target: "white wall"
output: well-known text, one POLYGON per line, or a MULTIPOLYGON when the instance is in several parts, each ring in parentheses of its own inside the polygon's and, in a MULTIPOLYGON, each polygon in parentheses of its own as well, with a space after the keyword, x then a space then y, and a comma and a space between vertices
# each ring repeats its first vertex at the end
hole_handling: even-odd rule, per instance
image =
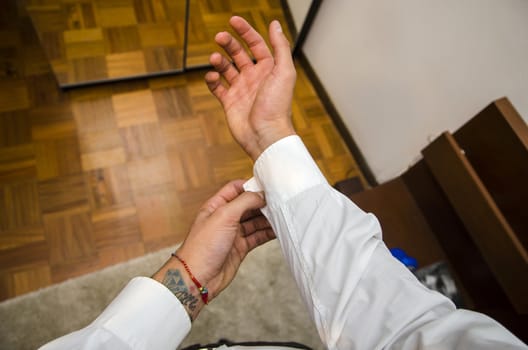
POLYGON ((290 10, 297 32, 300 32, 301 29, 312 2, 311 0, 287 0, 288 6, 290 10))
POLYGON ((507 96, 525 120, 528 120, 528 0, 324 0, 304 46, 305 53, 379 182, 383 182, 398 175, 419 158, 421 149, 431 140, 444 130, 454 131, 494 99, 507 96))

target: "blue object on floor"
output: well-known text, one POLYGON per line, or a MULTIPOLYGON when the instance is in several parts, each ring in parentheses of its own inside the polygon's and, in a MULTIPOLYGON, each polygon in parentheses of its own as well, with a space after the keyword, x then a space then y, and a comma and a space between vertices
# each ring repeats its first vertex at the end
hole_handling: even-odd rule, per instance
POLYGON ((408 268, 412 271, 416 270, 418 266, 418 263, 416 259, 406 254, 406 253, 403 249, 399 248, 391 248, 390 251, 393 256, 401 262, 408 268))

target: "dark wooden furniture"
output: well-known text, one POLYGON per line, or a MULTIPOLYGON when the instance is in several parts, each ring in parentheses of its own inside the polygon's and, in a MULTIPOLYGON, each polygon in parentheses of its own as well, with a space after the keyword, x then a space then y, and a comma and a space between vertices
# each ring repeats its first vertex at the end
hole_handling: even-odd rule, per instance
MULTIPOLYGON (((386 244, 390 247, 400 247, 416 258, 422 266, 441 260, 447 261, 457 282, 467 308, 482 312, 498 320, 524 341, 528 340, 528 127, 507 99, 503 98, 492 103, 453 134, 445 132, 422 151, 423 159, 397 178, 372 189, 357 193, 348 193, 349 197, 363 209, 376 214, 382 225, 386 244)), ((337 186, 347 194, 346 186, 337 186)))

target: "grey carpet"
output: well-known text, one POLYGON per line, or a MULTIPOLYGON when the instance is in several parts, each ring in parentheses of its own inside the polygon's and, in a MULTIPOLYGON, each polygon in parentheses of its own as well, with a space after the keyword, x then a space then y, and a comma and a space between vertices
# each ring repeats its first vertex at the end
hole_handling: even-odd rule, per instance
MULTIPOLYGON (((300 298, 290 273, 284 262, 278 243, 275 241, 257 249, 246 259, 233 283, 216 299, 205 308, 193 325, 192 331, 181 346, 199 343, 203 344, 212 343, 224 338, 234 341, 293 341, 305 344, 315 349, 323 349, 316 331, 300 298)), ((0 349, 34 349, 52 339, 89 324, 128 282, 134 276, 150 276, 160 267, 175 248, 171 247, 155 253, 87 275, 0 303, 0 349)))

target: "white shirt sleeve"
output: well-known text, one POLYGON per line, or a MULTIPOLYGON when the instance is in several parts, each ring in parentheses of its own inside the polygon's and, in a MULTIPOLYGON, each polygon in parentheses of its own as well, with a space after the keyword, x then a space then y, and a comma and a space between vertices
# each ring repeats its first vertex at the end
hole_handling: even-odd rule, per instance
POLYGON ((114 350, 129 349, 176 349, 191 328, 191 323, 188 315, 181 303, 167 288, 155 280, 145 277, 137 277, 131 280, 128 284, 96 320, 86 327, 57 339, 41 347, 42 350, 69 349, 110 349, 114 350))
POLYGON ((329 349, 379 349, 384 348, 407 349, 433 348, 452 349, 485 349, 526 348, 523 343, 493 319, 479 313, 463 310, 457 310, 449 299, 421 285, 410 271, 394 258, 383 243, 380 225, 374 215, 365 213, 347 198, 332 188, 327 182, 298 136, 289 136, 273 144, 259 157, 254 168, 255 178, 246 183, 246 190, 265 190, 267 205, 262 211, 272 224, 287 261, 321 338, 329 349))

